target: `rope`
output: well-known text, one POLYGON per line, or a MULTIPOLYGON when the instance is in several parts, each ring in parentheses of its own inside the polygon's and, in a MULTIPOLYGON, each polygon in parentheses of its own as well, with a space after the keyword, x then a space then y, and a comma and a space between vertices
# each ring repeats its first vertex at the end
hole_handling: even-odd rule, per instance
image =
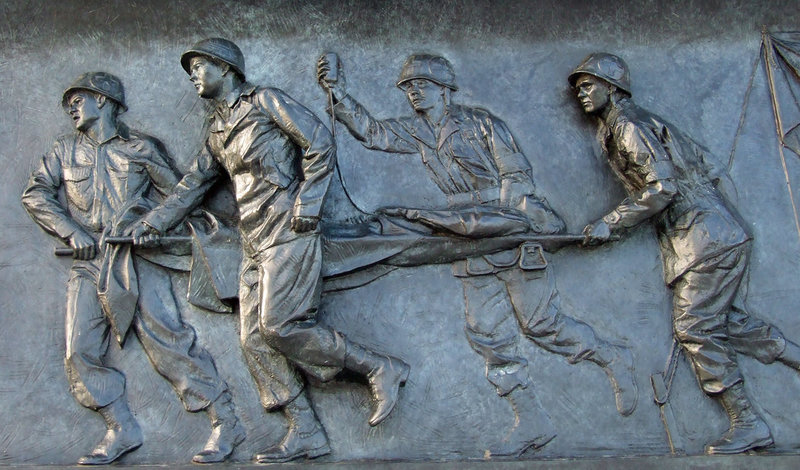
MULTIPOLYGON (((345 196, 356 210, 364 215, 370 216, 369 212, 365 210, 353 200, 347 187, 345 180, 341 171, 338 155, 338 152, 335 167, 345 196)), ((332 90, 330 88, 327 90, 331 124, 331 133, 334 140, 334 144, 336 145, 336 121, 334 109, 334 102, 332 90)), ((337 64, 333 64, 333 66, 337 66, 337 64)))
POLYGON ((745 94, 742 111, 736 133, 734 139, 727 167, 729 172, 731 171, 734 160, 735 153, 740 135, 743 128, 754 82, 756 74, 761 57, 761 51, 756 55, 753 64, 748 87, 745 94))
POLYGON ((776 65, 772 53, 773 47, 771 39, 766 31, 762 31, 762 49, 765 58, 767 78, 768 80, 777 134, 779 143, 778 147, 785 178, 794 215, 796 229, 800 239, 800 217, 798 214, 798 209, 794 199, 794 192, 791 183, 784 153, 784 148, 786 145, 784 139, 784 131, 783 124, 780 113, 780 106, 777 99, 773 74, 772 67, 776 65))

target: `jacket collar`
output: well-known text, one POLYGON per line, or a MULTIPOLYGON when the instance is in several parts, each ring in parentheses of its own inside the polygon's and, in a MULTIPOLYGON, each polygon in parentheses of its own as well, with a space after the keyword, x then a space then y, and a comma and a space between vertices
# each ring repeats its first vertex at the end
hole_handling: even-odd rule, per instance
POLYGON ((255 91, 256 87, 248 82, 243 82, 236 88, 229 93, 224 99, 225 103, 231 108, 233 108, 242 96, 249 96, 255 91))
POLYGON ((78 137, 80 141, 87 140, 97 145, 98 145, 112 141, 116 138, 120 138, 121 140, 126 141, 130 140, 130 131, 129 127, 125 124, 121 122, 117 122, 116 133, 107 139, 102 142, 97 142, 84 132, 78 131, 77 132, 78 137))

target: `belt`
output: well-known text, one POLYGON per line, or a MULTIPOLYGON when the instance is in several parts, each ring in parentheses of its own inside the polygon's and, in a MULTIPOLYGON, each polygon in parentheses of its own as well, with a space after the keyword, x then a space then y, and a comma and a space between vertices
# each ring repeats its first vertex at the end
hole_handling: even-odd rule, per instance
POLYGON ((447 199, 450 206, 471 203, 476 203, 480 204, 492 201, 496 201, 500 199, 500 188, 496 186, 479 190, 452 194, 448 194, 447 199))

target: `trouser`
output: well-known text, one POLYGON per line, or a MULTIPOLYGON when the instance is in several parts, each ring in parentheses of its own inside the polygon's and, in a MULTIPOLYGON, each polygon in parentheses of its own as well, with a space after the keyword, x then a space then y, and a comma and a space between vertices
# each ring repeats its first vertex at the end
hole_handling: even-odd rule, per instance
MULTIPOLYGON (((183 323, 168 274, 161 267, 134 256, 139 285, 138 311, 134 317, 132 326, 145 352, 158 373, 168 380, 188 411, 198 411, 207 408, 228 387, 218 374, 212 358, 207 351, 196 343, 196 334, 192 327, 183 323)), ((66 314, 66 350, 65 365, 71 392, 80 404, 96 411, 125 395, 125 376, 118 370, 105 364, 105 358, 110 342, 110 325, 100 306, 97 291, 100 259, 76 262, 72 266, 67 291, 66 314)))
POLYGON ((736 352, 750 356, 765 364, 774 362, 785 349, 785 339, 777 328, 749 314, 742 306, 734 305, 739 287, 747 267, 750 247, 746 244, 731 249, 698 264, 679 277, 673 285, 673 328, 676 338, 683 348, 692 365, 701 388, 708 394, 719 394, 742 380, 736 357, 736 352))
POLYGON ((246 362, 258 388, 262 405, 269 410, 281 407, 294 399, 303 389, 304 383, 301 371, 320 381, 331 380, 344 366, 346 343, 342 334, 316 322, 321 292, 321 242, 318 235, 313 234, 268 249, 258 254, 245 253, 240 277, 240 300, 241 344, 246 362))
POLYGON ((567 357, 570 364, 588 359, 605 366, 610 359, 609 345, 597 337, 589 325, 560 313, 560 300, 551 267, 540 270, 526 271, 514 268, 496 273, 462 278, 466 305, 466 334, 472 348, 484 357, 486 364, 486 376, 502 397, 517 387, 527 388, 529 381, 526 360, 518 354, 518 339, 520 331, 529 339, 547 351, 567 357))

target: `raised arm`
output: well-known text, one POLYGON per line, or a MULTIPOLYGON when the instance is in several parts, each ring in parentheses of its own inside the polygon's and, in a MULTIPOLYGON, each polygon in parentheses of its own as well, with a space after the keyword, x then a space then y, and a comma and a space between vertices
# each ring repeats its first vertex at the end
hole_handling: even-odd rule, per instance
POLYGON ((396 119, 378 120, 372 117, 367 109, 347 93, 346 81, 342 66, 335 54, 323 54, 318 61, 317 66, 318 81, 320 85, 329 95, 332 101, 334 116, 346 127, 353 137, 360 141, 366 148, 394 153, 415 153, 419 151, 413 135, 409 130, 407 119, 396 119))

